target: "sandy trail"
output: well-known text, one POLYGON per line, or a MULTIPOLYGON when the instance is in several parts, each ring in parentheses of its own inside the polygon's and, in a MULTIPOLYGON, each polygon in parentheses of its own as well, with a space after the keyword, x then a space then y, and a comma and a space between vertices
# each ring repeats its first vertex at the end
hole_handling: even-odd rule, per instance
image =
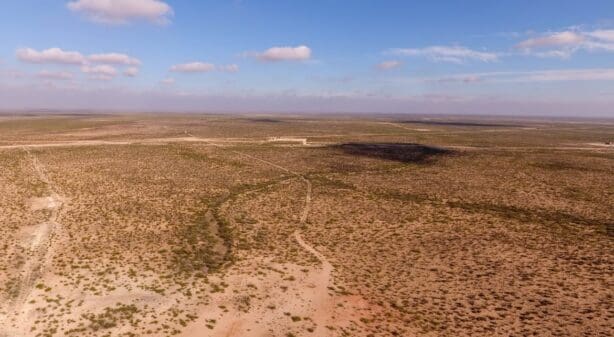
POLYGON ((24 148, 40 181, 44 182, 50 195, 42 198, 35 198, 31 206, 33 211, 46 209, 49 213, 47 220, 35 226, 28 236, 28 242, 23 242, 28 248, 28 255, 19 277, 17 295, 11 300, 7 302, 6 315, 0 318, 0 336, 14 337, 28 335, 29 328, 27 323, 31 308, 26 304, 37 282, 42 275, 46 266, 50 261, 50 251, 53 238, 60 225, 58 221, 63 204, 63 198, 58 194, 57 190, 48 177, 43 166, 38 160, 28 149, 24 148))
POLYGON ((39 143, 16 145, 6 145, 0 146, 0 149, 30 149, 35 148, 58 147, 88 146, 116 145, 127 145, 132 144, 132 142, 124 141, 101 141, 81 140, 76 141, 63 141, 55 142, 39 143))
POLYGON ((314 315, 314 321, 317 325, 315 331, 315 336, 325 336, 332 335, 332 330, 328 329, 327 326, 333 326, 335 317, 335 297, 329 294, 329 287, 333 285, 333 280, 332 275, 334 268, 331 263, 327 260, 325 256, 318 251, 303 239, 299 231, 295 231, 294 234, 295 239, 302 248, 316 257, 322 265, 318 281, 314 285, 313 292, 315 296, 313 300, 317 309, 314 315))
MULTIPOLYGON (((213 145, 215 144, 212 142, 225 143, 248 143, 252 144, 255 143, 259 144, 270 143, 271 141, 264 139, 234 138, 204 138, 192 136, 186 137, 151 138, 115 141, 89 140, 62 141, 40 143, 24 144, 4 145, 0 146, 0 150, 4 149, 8 150, 13 149, 24 149, 56 147, 100 146, 111 145, 155 145, 171 143, 179 143, 183 142, 192 143, 207 143, 213 145)), ((307 147, 306 139, 302 139, 300 143, 307 147)))
POLYGON ((411 128, 400 124, 389 122, 381 122, 380 124, 384 125, 388 125, 406 130, 413 131, 424 132, 428 132, 432 130, 425 128, 411 128))

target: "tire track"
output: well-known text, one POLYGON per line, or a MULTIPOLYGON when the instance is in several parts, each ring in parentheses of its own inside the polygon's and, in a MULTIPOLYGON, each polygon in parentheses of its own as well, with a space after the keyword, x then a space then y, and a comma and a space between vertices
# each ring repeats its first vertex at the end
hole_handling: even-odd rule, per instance
MULTIPOLYGON (((305 241, 301 234, 300 229, 296 229, 293 234, 295 240, 300 247, 307 252, 317 258, 322 266, 322 270, 319 282, 314 289, 314 292, 318 294, 316 301, 321 304, 322 308, 316 312, 315 320, 318 324, 314 335, 321 336, 332 335, 332 331, 326 327, 335 319, 335 306, 334 297, 328 298, 335 295, 329 295, 329 288, 333 282, 332 274, 334 270, 333 265, 328 261, 326 257, 311 245, 305 241)), ((308 218, 311 209, 312 191, 312 185, 311 181, 301 174, 273 162, 245 153, 233 150, 227 149, 227 151, 267 165, 273 167, 298 178, 305 184, 305 194, 304 205, 299 220, 299 226, 304 227, 308 218)), ((218 148, 224 148, 217 144, 206 142, 218 148)), ((186 132, 186 135, 196 138, 191 134, 186 132)), ((230 331, 228 336, 232 336, 232 331, 230 331)))
MULTIPOLYGON (((29 311, 26 307, 27 301, 31 294, 37 281, 42 275, 47 264, 50 263, 49 258, 49 252, 51 248, 53 239, 60 225, 58 221, 63 205, 63 199, 47 175, 45 169, 36 156, 31 153, 29 149, 23 146, 23 150, 30 159, 34 170, 39 180, 45 184, 47 188, 50 214, 44 222, 37 224, 35 229, 32 234, 28 249, 28 255, 19 277, 17 294, 13 300, 9 301, 6 319, 10 317, 13 326, 22 327, 24 318, 29 311)), ((2 336, 19 336, 19 331, 10 331, 6 325, 2 336)), ((7 325, 6 321, 0 323, 7 325)))

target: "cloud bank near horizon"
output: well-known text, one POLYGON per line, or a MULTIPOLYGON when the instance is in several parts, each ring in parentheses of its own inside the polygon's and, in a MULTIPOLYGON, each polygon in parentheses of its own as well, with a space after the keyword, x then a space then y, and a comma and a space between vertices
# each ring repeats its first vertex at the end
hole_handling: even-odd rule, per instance
MULTIPOLYGON (((0 84, 0 111, 16 111, 46 109, 65 110, 81 110, 131 112, 214 112, 327 113, 377 113, 498 115, 553 116, 612 117, 610 100, 591 101, 571 101, 561 102, 545 100, 517 100, 505 98, 481 97, 470 98, 440 95, 422 95, 410 97, 387 97, 340 95, 329 96, 278 94, 253 96, 249 95, 240 96, 196 94, 164 90, 131 91, 111 89, 87 90, 77 87, 68 89, 49 86, 40 86, 35 88, 17 87, 5 87, 0 84), (33 93, 37 99, 32 101, 33 93)), ((174 79, 170 78, 164 80, 169 86, 175 83, 174 79)))

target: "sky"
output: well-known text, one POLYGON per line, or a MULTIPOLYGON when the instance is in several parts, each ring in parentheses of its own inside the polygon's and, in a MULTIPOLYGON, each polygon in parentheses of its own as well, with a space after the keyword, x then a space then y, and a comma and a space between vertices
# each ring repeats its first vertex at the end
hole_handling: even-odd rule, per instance
POLYGON ((614 118, 614 0, 523 0, 403 1, 381 0, 222 0, 5 0, 0 11, 0 110, 51 109, 113 111, 300 112, 444 113, 448 114, 602 116, 614 118))

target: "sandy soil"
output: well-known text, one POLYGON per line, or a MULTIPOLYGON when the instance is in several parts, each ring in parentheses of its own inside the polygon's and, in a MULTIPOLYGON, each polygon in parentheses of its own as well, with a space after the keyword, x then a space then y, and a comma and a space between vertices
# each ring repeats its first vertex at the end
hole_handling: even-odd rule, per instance
POLYGON ((21 243, 27 250, 28 256, 22 268, 18 281, 18 291, 16 297, 8 302, 5 309, 7 313, 4 317, 0 317, 0 327, 5 324, 5 336, 27 336, 32 325, 31 312, 33 308, 28 302, 38 279, 44 274, 44 270, 49 266, 50 252, 52 248, 54 235, 60 226, 59 219, 63 204, 63 198, 58 194, 57 190, 48 177, 43 166, 33 154, 26 150, 39 180, 45 184, 49 195, 44 197, 31 199, 31 210, 47 210, 49 215, 45 222, 25 228, 20 236, 22 239, 21 243))
POLYGON ((70 133, 9 139, 0 146, 0 211, 3 263, 0 275, 0 337, 61 336, 303 336, 542 336, 608 335, 611 317, 609 286, 611 195, 602 191, 610 182, 612 146, 593 142, 603 139, 602 132, 590 137, 532 140, 529 127, 515 134, 506 129, 419 129, 378 119, 362 130, 338 122, 306 127, 294 133, 290 129, 239 138, 255 126, 220 133, 191 128, 198 137, 182 129, 192 127, 184 120, 172 129, 165 120, 149 134, 140 133, 149 126, 127 127, 113 133, 113 127, 86 128, 70 133), (361 157, 312 140, 343 136, 336 142, 390 143, 421 142, 458 151, 429 162, 398 162, 382 153, 361 157), (197 264, 203 257, 222 261, 220 266, 197 264), (184 261, 193 262, 186 271, 178 268, 184 261), (100 136, 102 140, 78 140, 86 136, 100 136), (212 250, 198 250, 211 241, 212 250), (315 134, 320 127, 330 127, 321 134, 315 134))
POLYGON ((588 143, 587 145, 595 146, 599 147, 614 148, 614 143, 607 144, 605 143, 588 143))

